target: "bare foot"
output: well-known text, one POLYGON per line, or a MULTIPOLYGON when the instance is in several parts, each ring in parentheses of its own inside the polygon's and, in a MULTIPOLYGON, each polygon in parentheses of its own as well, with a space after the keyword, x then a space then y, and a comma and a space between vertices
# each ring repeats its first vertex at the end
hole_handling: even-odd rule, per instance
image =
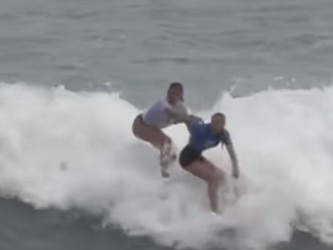
POLYGON ((161 173, 162 177, 167 178, 170 176, 170 175, 167 170, 168 166, 168 158, 165 154, 164 156, 162 151, 160 157, 160 159, 161 173))
POLYGON ((166 171, 167 170, 162 168, 161 170, 161 174, 163 178, 169 178, 170 176, 170 174, 166 171))
POLYGON ((214 217, 215 216, 221 217, 222 216, 222 212, 220 211, 216 211, 218 212, 211 211, 211 213, 214 217))
POLYGON ((170 156, 170 162, 173 162, 177 160, 177 154, 176 153, 172 153, 170 156))
POLYGON ((166 178, 170 177, 170 175, 167 170, 170 163, 176 159, 176 155, 175 157, 174 154, 171 154, 171 145, 169 142, 165 142, 163 146, 162 147, 160 154, 160 159, 161 173, 162 177, 166 178))

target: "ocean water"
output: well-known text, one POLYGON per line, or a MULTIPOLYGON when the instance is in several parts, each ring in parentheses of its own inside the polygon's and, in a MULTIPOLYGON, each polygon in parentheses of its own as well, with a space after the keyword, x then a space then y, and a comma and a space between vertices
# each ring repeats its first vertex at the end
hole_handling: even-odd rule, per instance
MULTIPOLYGON (((310 1, 306 0, 228 0, 224 1, 172 0, 95 0, 19 0, 5 1, 0 2, 0 191, 0 250, 63 250, 149 249, 153 250, 192 249, 264 250, 268 249, 309 250, 333 249, 333 203, 330 195, 333 184, 333 137, 331 131, 333 123, 333 88, 332 84, 333 48, 333 2, 329 0, 310 1), (239 157, 242 177, 236 182, 230 178, 221 202, 229 201, 222 218, 216 218, 207 212, 206 192, 204 183, 180 169, 177 164, 172 167, 172 179, 165 181, 159 175, 157 154, 152 148, 134 138, 131 132, 131 124, 134 117, 153 102, 164 96, 168 84, 173 81, 183 82, 185 89, 185 100, 192 111, 206 119, 215 111, 223 111, 239 157), (232 191, 235 186, 242 192, 236 201, 232 191)), ((187 142, 188 134, 183 124, 165 129, 180 150, 187 142)), ((229 173, 230 163, 227 153, 214 149, 204 153, 208 158, 229 173)))

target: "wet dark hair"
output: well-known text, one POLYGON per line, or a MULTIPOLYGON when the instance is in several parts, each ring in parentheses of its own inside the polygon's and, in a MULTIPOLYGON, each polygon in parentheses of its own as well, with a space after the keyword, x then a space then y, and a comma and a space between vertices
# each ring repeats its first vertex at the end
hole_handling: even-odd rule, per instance
POLYGON ((214 113, 212 116, 212 117, 217 116, 218 116, 224 119, 225 121, 226 118, 224 114, 220 112, 216 112, 218 113, 214 113))
POLYGON ((177 82, 172 82, 169 86, 168 90, 168 94, 170 90, 174 88, 178 88, 179 89, 181 93, 181 98, 180 96, 181 101, 184 101, 184 94, 183 85, 181 83, 177 82))

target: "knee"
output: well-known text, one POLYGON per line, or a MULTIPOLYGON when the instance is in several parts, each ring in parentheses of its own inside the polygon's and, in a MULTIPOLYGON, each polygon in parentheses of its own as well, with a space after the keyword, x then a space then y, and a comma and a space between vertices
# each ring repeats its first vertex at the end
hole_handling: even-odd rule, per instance
POLYGON ((159 144, 162 146, 165 145, 163 146, 167 145, 171 145, 172 143, 172 142, 171 138, 166 135, 162 132, 161 132, 158 137, 157 139, 159 144))
POLYGON ((225 175, 223 171, 219 169, 218 169, 215 174, 217 180, 219 181, 223 181, 225 179, 225 175))
POLYGON ((163 142, 165 142, 171 144, 172 142, 171 138, 162 132, 160 136, 160 140, 163 142))
POLYGON ((138 129, 139 131, 139 126, 140 126, 138 121, 138 117, 137 117, 133 120, 132 125, 132 133, 136 136, 138 136, 138 131, 139 133, 138 129))
POLYGON ((135 126, 136 125, 133 125, 132 128, 132 134, 136 137, 141 139, 139 131, 138 132, 135 126))
POLYGON ((132 134, 135 136, 137 136, 137 133, 136 128, 134 123, 132 126, 132 134))
POLYGON ((219 185, 224 181, 225 177, 224 173, 222 171, 218 170, 214 171, 214 172, 209 180, 210 183, 212 184, 219 185))

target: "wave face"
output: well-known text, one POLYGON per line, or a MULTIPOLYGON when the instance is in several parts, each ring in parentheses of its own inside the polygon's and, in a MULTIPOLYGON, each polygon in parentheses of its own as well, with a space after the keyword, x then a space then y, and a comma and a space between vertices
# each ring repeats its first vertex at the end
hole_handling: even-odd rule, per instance
MULTIPOLYGON (((295 227, 311 233, 325 243, 333 244, 333 204, 330 191, 333 187, 333 87, 307 90, 269 90, 246 97, 233 98, 226 92, 211 110, 197 112, 206 119, 215 111, 221 111, 227 114, 227 123, 240 159, 242 177, 237 184, 229 180, 229 186, 242 187, 242 194, 237 201, 226 206, 224 216, 218 219, 207 212, 206 188, 203 182, 180 169, 178 165, 173 166, 171 180, 164 182, 160 176, 156 151, 146 144, 139 141, 131 134, 132 119, 141 111, 114 93, 74 93, 61 88, 44 88, 21 84, 10 85, 3 83, 0 87, 0 188, 2 196, 18 197, 22 201, 32 204, 36 209, 54 207, 63 210, 78 208, 100 217, 104 226, 119 226, 130 235, 146 235, 166 246, 200 248, 213 246, 226 247, 234 249, 258 249, 289 240, 295 227)), ((213 149, 204 154, 230 174, 230 163, 227 154, 219 149, 213 149)), ((179 125, 165 130, 174 140, 179 149, 187 143, 188 135, 185 126, 179 125)), ((224 198, 232 199, 231 192, 224 192, 224 198)))

